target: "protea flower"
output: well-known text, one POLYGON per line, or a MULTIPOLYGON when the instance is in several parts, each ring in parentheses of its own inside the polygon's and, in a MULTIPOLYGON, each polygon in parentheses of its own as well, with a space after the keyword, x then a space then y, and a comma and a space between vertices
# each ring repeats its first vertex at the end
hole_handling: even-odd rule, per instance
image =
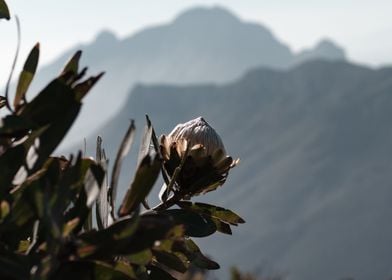
POLYGON ((164 188, 161 192, 161 198, 165 199, 170 191, 183 197, 189 197, 214 190, 225 182, 228 175, 229 170, 235 166, 239 161, 227 155, 222 141, 220 137, 212 127, 201 117, 182 124, 178 124, 168 136, 162 135, 160 138, 160 148, 164 163, 165 169, 170 177, 174 182, 169 190, 164 188))

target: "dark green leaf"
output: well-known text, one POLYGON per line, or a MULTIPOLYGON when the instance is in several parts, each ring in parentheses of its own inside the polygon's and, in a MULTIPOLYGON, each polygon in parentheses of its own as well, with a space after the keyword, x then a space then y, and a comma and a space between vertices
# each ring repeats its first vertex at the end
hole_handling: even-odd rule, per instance
POLYGON ((120 173, 122 163, 124 159, 129 152, 134 139, 135 129, 134 121, 132 119, 131 122, 118 150, 118 151, 112 172, 111 183, 108 193, 108 194, 110 205, 112 209, 112 216, 114 216, 115 203, 116 199, 118 181, 120 173))
POLYGON ((146 265, 151 262, 153 256, 151 251, 150 249, 146 249, 146 250, 139 252, 135 254, 129 255, 128 254, 127 259, 130 263, 138 265, 146 265))
POLYGON ((61 265, 57 272, 53 275, 52 279, 65 280, 73 279, 88 280, 116 280, 135 279, 134 274, 132 267, 125 267, 125 263, 124 265, 113 265, 108 263, 95 261, 78 261, 76 262, 67 262, 61 265))
POLYGON ((19 116, 15 115, 8 115, 2 119, 2 126, 0 126, 0 136, 2 136, 12 138, 18 138, 23 137, 29 133, 29 131, 37 128, 37 126, 29 120, 19 116))
POLYGON ((218 231, 225 234, 232 235, 232 231, 229 224, 225 223, 218 219, 214 217, 210 217, 211 219, 215 224, 217 228, 217 232, 218 231))
POLYGON ((37 68, 39 57, 39 43, 37 43, 31 51, 25 63, 22 71, 19 77, 17 88, 14 100, 14 106, 16 110, 17 110, 22 100, 23 100, 32 80, 33 80, 37 68))
POLYGON ((81 57, 82 53, 82 51, 78 50, 67 63, 63 69, 62 74, 63 75, 69 73, 75 75, 78 73, 79 65, 79 61, 81 57))
POLYGON ((173 218, 176 224, 180 225, 184 225, 185 229, 185 235, 193 237, 205 237, 215 233, 217 229, 215 223, 208 217, 203 216, 199 214, 188 210, 182 209, 169 209, 171 210, 162 211, 162 213, 168 215, 173 218))
POLYGON ((156 241, 167 239, 174 224, 171 218, 166 215, 150 214, 137 217, 137 216, 124 219, 116 222, 104 230, 87 232, 80 236, 82 246, 78 250, 80 258, 107 258, 107 256, 124 255, 130 255, 151 248, 156 241))
POLYGON ((199 248, 196 244, 192 239, 186 239, 185 242, 184 251, 182 251, 192 262, 192 264, 202 269, 213 270, 219 269, 220 268, 219 264, 211 260, 202 254, 201 250, 199 248))
POLYGON ((9 20, 10 19, 10 15, 9 10, 5 1, 4 0, 0 0, 0 19, 5 19, 9 20))
POLYGON ((228 223, 234 225, 245 223, 245 221, 239 216, 230 210, 220 207, 208 204, 202 203, 194 203, 186 201, 181 201, 177 203, 180 207, 184 209, 188 209, 196 212, 205 214, 216 218, 226 223, 228 223))
POLYGON ((29 261, 27 257, 22 255, 18 255, 14 253, 9 251, 2 245, 0 247, 0 279, 29 279, 30 266, 29 261))
POLYGON ((155 266, 152 266, 150 269, 150 271, 149 280, 177 280, 167 272, 162 269, 155 266))
POLYGON ((153 253, 159 263, 160 263, 171 269, 184 273, 187 271, 187 267, 180 258, 173 253, 167 252, 165 251, 153 250, 153 253))
POLYGON ((136 209, 149 193, 157 179, 160 169, 161 165, 159 160, 156 155, 152 160, 149 154, 143 160, 139 166, 136 172, 135 177, 129 189, 126 194, 121 206, 119 210, 119 216, 124 216, 129 214, 136 209))
POLYGON ((104 74, 103 72, 101 73, 100 73, 96 76, 91 77, 88 79, 78 84, 74 87, 76 100, 81 101, 90 90, 101 78, 104 74))

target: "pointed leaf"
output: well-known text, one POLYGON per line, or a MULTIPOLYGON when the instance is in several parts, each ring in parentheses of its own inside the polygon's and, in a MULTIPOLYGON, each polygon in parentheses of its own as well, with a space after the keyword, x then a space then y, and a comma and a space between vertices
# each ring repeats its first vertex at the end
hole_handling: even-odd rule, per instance
POLYGON ((104 151, 102 147, 102 138, 98 136, 97 138, 96 151, 96 159, 97 163, 101 166, 105 173, 104 184, 101 188, 100 194, 96 204, 96 217, 98 229, 103 229, 108 227, 109 223, 109 214, 110 216, 109 207, 108 192, 107 171, 108 161, 106 158, 104 151))
POLYGON ((210 218, 188 210, 182 209, 169 209, 171 210, 162 211, 162 213, 168 215, 173 218, 176 224, 180 225, 184 225, 186 235, 192 237, 205 237, 215 233, 217 229, 215 224, 210 218))
POLYGON ((104 72, 102 72, 97 75, 92 77, 91 77, 84 81, 80 83, 75 86, 76 98, 76 100, 81 101, 90 90, 101 78, 104 74, 104 72))
POLYGON ((37 67, 38 63, 40 50, 39 49, 40 46, 38 42, 31 51, 25 63, 22 71, 20 74, 17 86, 17 88, 14 100, 14 106, 16 110, 17 110, 21 102, 25 97, 25 95, 36 72, 37 67))
POLYGON ((202 269, 213 270, 219 269, 220 268, 219 264, 211 260, 205 256, 203 254, 195 242, 191 239, 185 239, 185 247, 183 252, 192 262, 192 264, 202 269))
POLYGON ((119 216, 124 216, 129 214, 146 198, 153 186, 157 179, 160 170, 161 164, 157 156, 156 155, 153 160, 148 154, 142 161, 138 168, 136 172, 135 177, 125 197, 119 210, 119 216))
POLYGON ((179 257, 172 253, 164 251, 154 250, 153 253, 157 261, 162 264, 171 269, 184 273, 187 271, 187 267, 179 257))
POLYGON ((77 51, 67 63, 64 67, 61 75, 68 73, 75 75, 78 73, 79 65, 79 61, 81 57, 82 53, 82 51, 80 50, 78 51, 77 51))
POLYGON ((147 123, 145 127, 144 133, 142 138, 138 156, 137 164, 140 165, 141 161, 148 155, 150 151, 150 147, 152 134, 152 128, 151 123, 147 117, 147 123))
POLYGON ((112 216, 114 216, 114 211, 116 198, 118 181, 120 173, 122 163, 127 154, 128 154, 134 139, 135 129, 134 121, 132 119, 131 122, 118 151, 112 172, 111 182, 110 187, 108 191, 108 195, 111 208, 112 216))
POLYGON ((0 0, 0 19, 4 19, 8 20, 10 19, 10 15, 9 10, 5 1, 4 0, 0 0))
POLYGON ((245 221, 239 216, 230 210, 220 207, 208 204, 202 203, 194 203, 186 201, 181 201, 177 203, 177 205, 184 209, 188 209, 196 212, 205 214, 218 219, 226 223, 228 223, 234 225, 245 223, 245 221))
POLYGON ((218 231, 225 234, 232 235, 232 231, 229 224, 225 223, 218 219, 214 217, 210 217, 211 219, 215 224, 217 228, 217 232, 218 231))

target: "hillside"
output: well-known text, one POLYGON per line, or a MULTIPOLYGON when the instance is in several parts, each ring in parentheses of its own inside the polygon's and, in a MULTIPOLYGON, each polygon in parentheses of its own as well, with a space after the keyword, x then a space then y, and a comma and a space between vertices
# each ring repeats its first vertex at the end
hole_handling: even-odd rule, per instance
MULTIPOLYGON (((224 188, 199 199, 209 200, 236 210, 248 222, 231 236, 221 235, 201 243, 207 252, 225 265, 220 273, 225 273, 230 265, 237 264, 243 269, 259 271, 266 267, 287 273, 292 280, 337 279, 348 276, 363 280, 386 279, 392 276, 391 258, 392 226, 390 225, 392 168, 392 128, 390 124, 392 117, 392 68, 374 70, 342 62, 313 61, 288 70, 280 71, 262 68, 250 72, 238 81, 224 85, 184 86, 157 85, 153 86, 137 86, 130 95, 122 110, 99 130, 110 155, 115 155, 113 147, 118 145, 130 118, 136 118, 139 136, 142 130, 144 114, 149 114, 159 134, 170 131, 175 124, 203 115, 221 135, 230 154, 241 157, 242 162, 232 173, 224 188)), ((123 170, 132 170, 132 165, 129 161, 123 170)), ((95 135, 88 137, 90 149, 95 135)))

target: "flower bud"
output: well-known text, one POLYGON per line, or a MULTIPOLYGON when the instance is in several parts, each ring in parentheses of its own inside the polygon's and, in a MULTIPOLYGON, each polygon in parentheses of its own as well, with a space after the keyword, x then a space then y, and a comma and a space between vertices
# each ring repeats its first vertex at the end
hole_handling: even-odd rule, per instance
POLYGON ((226 155, 225 147, 220 137, 212 127, 201 117, 182 124, 178 124, 168 136, 162 135, 160 139, 160 148, 166 170, 171 179, 174 175, 176 184, 176 191, 188 197, 214 190, 225 182, 229 171, 232 168, 238 163, 238 160, 233 161, 232 157, 226 155))
POLYGON ((225 149, 222 141, 220 137, 217 133, 201 116, 195 119, 182 124, 178 124, 169 135, 169 142, 176 142, 181 139, 185 139, 187 141, 187 145, 191 148, 197 145, 201 145, 205 148, 207 156, 211 156, 216 150, 221 149, 225 154, 225 149))

